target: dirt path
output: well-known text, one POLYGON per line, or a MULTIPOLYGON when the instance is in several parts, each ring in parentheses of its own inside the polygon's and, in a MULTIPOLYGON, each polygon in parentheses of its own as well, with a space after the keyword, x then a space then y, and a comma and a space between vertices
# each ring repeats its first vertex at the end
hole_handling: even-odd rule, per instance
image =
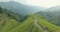
POLYGON ((42 32, 49 32, 43 28, 39 25, 38 26, 37 19, 34 19, 34 24, 39 28, 42 30, 44 31, 42 32))

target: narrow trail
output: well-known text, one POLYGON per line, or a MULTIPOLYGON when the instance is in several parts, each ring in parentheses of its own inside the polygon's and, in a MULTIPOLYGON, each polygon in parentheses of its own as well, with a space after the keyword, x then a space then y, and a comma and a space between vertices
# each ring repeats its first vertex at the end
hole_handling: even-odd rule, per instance
POLYGON ((35 18, 34 23, 35 25, 42 30, 43 30, 41 26, 39 25, 38 24, 36 19, 35 18))
POLYGON ((34 24, 44 32, 48 32, 48 30, 46 30, 46 29, 41 27, 41 25, 38 25, 37 19, 34 19, 34 24))

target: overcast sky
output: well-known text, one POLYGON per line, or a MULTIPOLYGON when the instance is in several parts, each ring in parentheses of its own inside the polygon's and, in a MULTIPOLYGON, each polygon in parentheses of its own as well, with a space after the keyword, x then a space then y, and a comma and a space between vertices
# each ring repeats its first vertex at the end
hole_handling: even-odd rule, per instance
POLYGON ((28 5, 37 6, 48 7, 48 8, 51 7, 55 6, 60 5, 60 0, 0 0, 1 1, 6 1, 4 2, 11 1, 15 1, 21 3, 28 5))

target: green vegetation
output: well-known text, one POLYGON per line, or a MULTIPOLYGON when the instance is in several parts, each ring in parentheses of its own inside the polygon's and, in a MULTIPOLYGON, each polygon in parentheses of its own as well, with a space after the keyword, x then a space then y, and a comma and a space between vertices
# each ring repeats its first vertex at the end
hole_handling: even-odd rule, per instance
POLYGON ((35 14, 40 15, 40 17, 48 21, 49 22, 50 22, 58 26, 60 26, 60 10, 58 6, 57 8, 55 7, 47 9, 46 10, 35 13, 35 14))
POLYGON ((2 32, 8 32, 15 28, 16 26, 21 25, 17 22, 15 21, 17 20, 12 19, 8 21, 5 25, 2 30, 2 32))
POLYGON ((20 19, 20 15, 17 14, 8 10, 4 9, 3 10, 0 6, 0 32, 8 32, 17 26, 21 24, 20 23, 19 21, 20 19))
POLYGON ((23 23, 11 31, 9 32, 41 32, 41 28, 40 30, 34 23, 34 18, 31 16, 29 16, 23 23))
POLYGON ((45 27, 45 29, 46 27, 48 31, 49 30, 51 32, 60 32, 60 27, 48 22, 48 21, 41 19, 43 18, 37 17, 36 17, 38 21, 38 25, 39 23, 40 25, 45 27))
POLYGON ((54 24, 53 23, 47 21, 38 15, 28 15, 23 17, 23 16, 21 17, 22 16, 12 12, 5 9, 0 8, 0 32, 44 32, 44 31, 47 31, 47 32, 60 32, 60 26, 57 26, 54 24), (37 22, 35 23, 35 22, 37 22), (24 17, 25 17, 25 18, 24 17), (37 21, 36 21, 37 20, 37 21))

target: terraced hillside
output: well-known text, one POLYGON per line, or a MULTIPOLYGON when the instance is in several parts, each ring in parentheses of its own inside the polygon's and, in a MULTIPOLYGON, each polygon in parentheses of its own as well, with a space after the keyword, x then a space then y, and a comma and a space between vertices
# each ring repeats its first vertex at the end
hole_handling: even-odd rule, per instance
POLYGON ((60 27, 53 24, 41 18, 40 16, 36 15, 28 15, 28 17, 22 20, 25 20, 23 22, 19 22, 20 17, 19 19, 20 16, 18 17, 15 17, 19 15, 17 15, 12 13, 11 15, 9 11, 8 13, 7 10, 0 8, 0 32, 60 32, 60 27), (14 15, 15 15, 15 16, 14 17, 14 15))
POLYGON ((50 32, 60 32, 60 27, 48 22, 49 21, 44 20, 40 17, 36 17, 39 25, 40 25, 44 28, 46 29, 44 30, 48 30, 50 32))
POLYGON ((38 16, 30 16, 20 25, 16 22, 14 21, 9 22, 3 27, 2 32, 60 32, 60 27, 57 26, 51 23, 48 22, 46 21, 41 18, 40 18, 38 16), (35 24, 35 20, 37 20, 35 24), (9 23, 11 23, 10 25, 9 23), (16 23, 14 24, 14 23, 16 23), (8 24, 9 24, 9 25, 8 24), (12 25, 13 25, 13 26, 12 25), (15 27, 15 28, 14 28, 15 27))

